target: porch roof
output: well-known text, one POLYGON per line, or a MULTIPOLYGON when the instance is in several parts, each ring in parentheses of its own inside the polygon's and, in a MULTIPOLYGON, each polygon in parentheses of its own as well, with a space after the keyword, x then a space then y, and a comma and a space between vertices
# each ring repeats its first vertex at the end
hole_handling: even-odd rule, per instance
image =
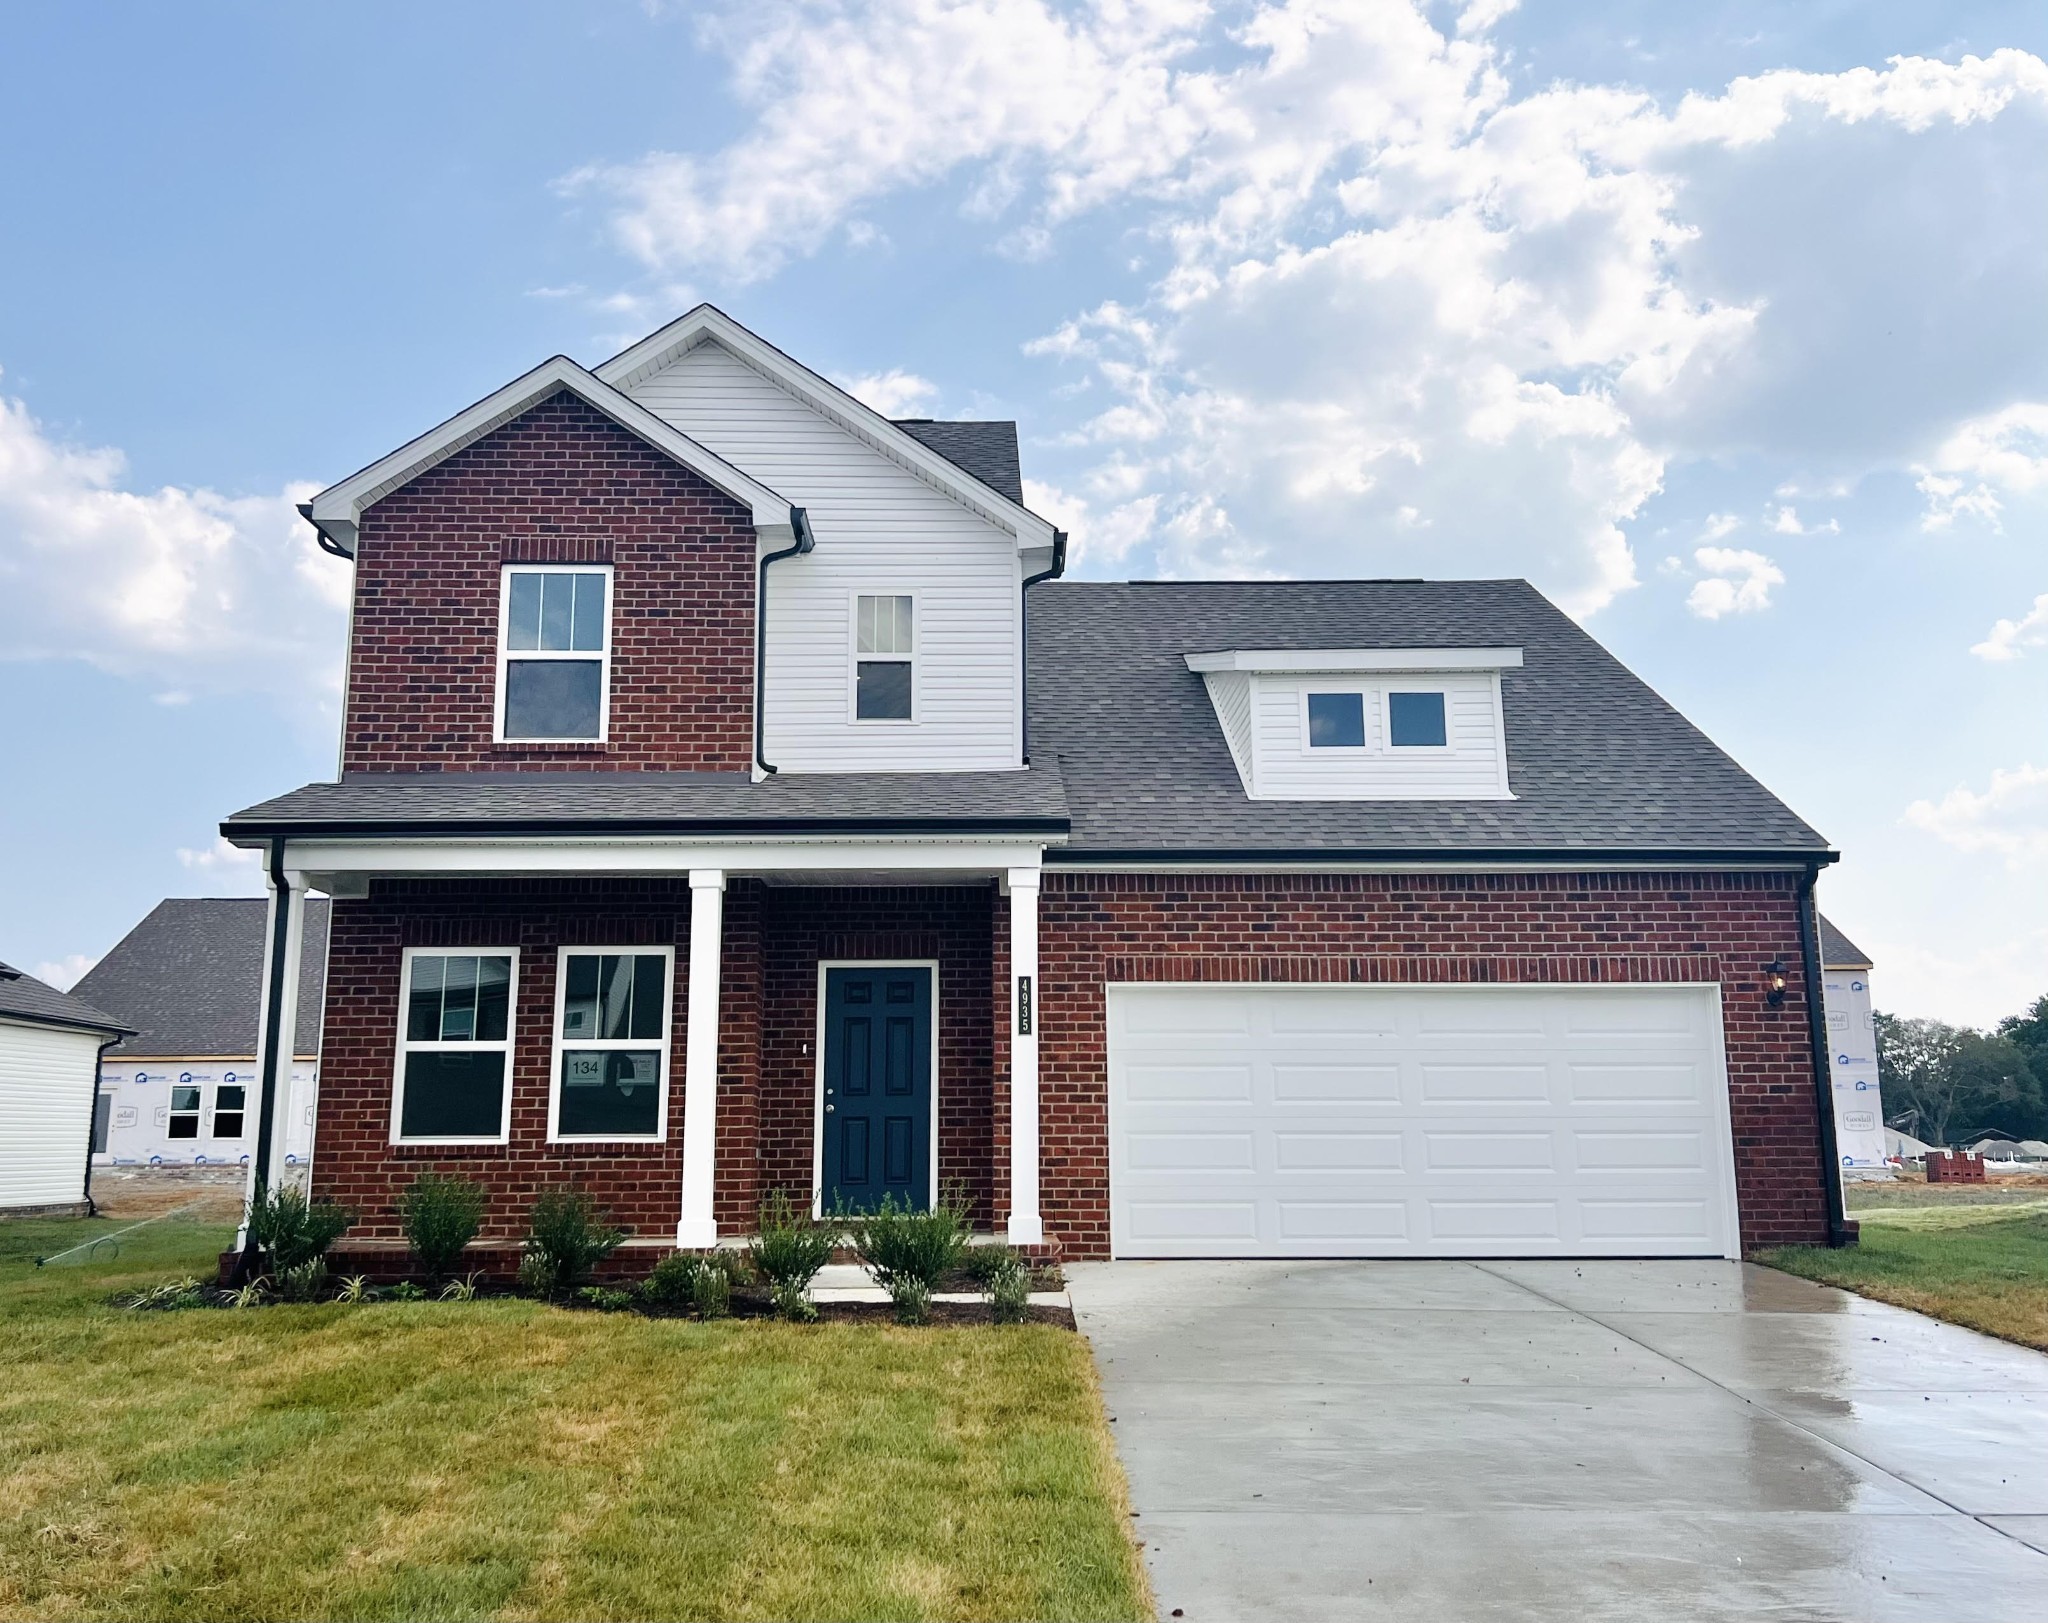
POLYGON ((397 838, 571 834, 669 834, 717 837, 776 834, 1019 835, 1039 839, 1063 837, 1071 826, 1059 773, 1049 760, 1021 770, 993 772, 784 775, 757 782, 740 773, 550 772, 350 773, 333 782, 316 782, 234 814, 221 825, 224 837, 242 844, 274 837, 397 838))

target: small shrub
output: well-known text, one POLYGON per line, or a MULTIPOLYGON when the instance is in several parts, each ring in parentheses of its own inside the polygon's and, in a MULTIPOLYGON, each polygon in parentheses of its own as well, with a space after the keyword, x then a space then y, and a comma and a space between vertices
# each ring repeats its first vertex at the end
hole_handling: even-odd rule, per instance
POLYGON ((197 1278, 189 1276, 177 1281, 171 1281, 144 1288, 115 1299, 120 1307, 135 1311, 169 1311, 205 1306, 205 1288, 197 1278))
POLYGON ((994 1322, 1003 1324, 1022 1323, 1028 1316, 1031 1281, 1029 1272, 1015 1256, 1005 1258, 1005 1265, 993 1273, 984 1283, 994 1322))
POLYGON ((747 1251, 731 1248, 721 1248, 701 1255, 700 1267, 721 1273, 731 1288, 737 1289, 752 1283, 754 1272, 753 1266, 747 1251))
POLYGON ((337 1293, 336 1300, 346 1304, 359 1304, 365 1300, 369 1289, 367 1275, 357 1274, 345 1277, 337 1293))
POLYGON ((445 1302, 472 1303, 477 1297, 480 1271, 473 1271, 461 1279, 448 1282, 440 1292, 440 1299, 445 1302))
POLYGON ((797 1205, 784 1190, 771 1191, 760 1207, 758 1231, 748 1246, 754 1268, 773 1287, 792 1287, 801 1293, 829 1261, 840 1236, 838 1225, 814 1220, 807 1209, 797 1205))
POLYGON ((652 1270, 636 1287, 637 1294, 647 1304, 668 1307, 684 1307, 693 1303, 695 1282, 701 1267, 700 1259, 691 1253, 671 1252, 660 1259, 652 1270))
POLYGON ((770 1287, 771 1300, 778 1315, 788 1322, 806 1324, 818 1322, 819 1311, 804 1285, 777 1283, 770 1287))
POLYGON ((545 1279, 547 1292, 566 1290, 584 1280, 595 1266, 619 1246, 625 1237, 623 1231, 610 1225, 587 1192, 571 1187, 542 1192, 532 1207, 525 1249, 527 1259, 538 1259, 537 1272, 545 1279))
POLYGON ((730 1315, 731 1281, 727 1272, 716 1266, 699 1266, 692 1290, 692 1303, 699 1316, 705 1319, 720 1319, 730 1315))
POLYGON ((978 1288, 986 1292, 994 1279, 1012 1267, 1021 1266, 1021 1259, 1016 1251, 1006 1244, 972 1245, 968 1248, 963 1266, 978 1288))
POLYGON ((424 1301, 428 1299, 429 1293, 416 1283, 408 1280, 398 1282, 382 1288, 375 1293, 378 1299, 389 1301, 407 1303, 424 1301))
POLYGON ((516 1270, 515 1287, 519 1294, 531 1298, 545 1300, 553 1294, 553 1283, 551 1271, 545 1259, 530 1253, 523 1256, 516 1270))
POLYGON ((912 1280, 921 1285, 928 1296, 946 1274, 959 1267, 969 1247, 970 1232, 963 1203, 949 1195, 925 1212, 898 1204, 893 1196, 885 1196, 878 1208, 861 1214, 842 1214, 851 1243, 877 1284, 892 1291, 899 1280, 912 1280))
POLYGON ((354 1222, 354 1212, 328 1203, 311 1204, 303 1190, 286 1183, 269 1190, 258 1190, 249 1203, 246 1220, 249 1238, 269 1260, 271 1271, 281 1274, 321 1257, 354 1222))
POLYGON ((439 1279, 451 1274, 480 1228, 485 1202, 485 1189, 470 1179, 427 1171, 418 1176, 399 1198, 398 1213, 410 1250, 430 1278, 439 1279))
POLYGON ((628 1311, 633 1306, 634 1300, 632 1293, 628 1290, 592 1285, 579 1288, 575 1293, 575 1300, 587 1307, 606 1312, 628 1311))
POLYGON ((931 1289, 921 1280, 908 1275, 900 1275, 889 1287, 896 1322, 900 1325, 919 1326, 929 1323, 931 1307, 931 1289))
POLYGON ((286 1302, 305 1303, 316 1301, 325 1293, 329 1273, 324 1258, 316 1257, 293 1268, 281 1269, 277 1276, 278 1295, 286 1302))
POLYGON ((266 1304, 271 1299, 267 1280, 261 1276, 246 1283, 229 1294, 228 1305, 235 1309, 248 1309, 266 1304))

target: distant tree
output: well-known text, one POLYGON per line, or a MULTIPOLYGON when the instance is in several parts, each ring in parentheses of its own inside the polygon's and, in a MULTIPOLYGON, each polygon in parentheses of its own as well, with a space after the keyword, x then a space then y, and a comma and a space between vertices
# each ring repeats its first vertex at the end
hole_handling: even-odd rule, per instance
POLYGON ((2022 1014, 2005 1017, 1996 1028, 1997 1035, 2013 1043, 2025 1055, 2036 1078, 2048 1086, 2048 994, 2043 994, 2022 1014))
POLYGON ((1897 1118, 1913 1111, 1917 1118, 1917 1137, 1940 1146, 1993 1129, 2024 1138, 2048 1133, 2048 1110, 2041 1081, 2020 1045, 2004 1034, 1987 1034, 1929 1019, 1911 1019, 1879 1013, 1875 1018, 1881 1089, 1889 1111, 1897 1118))

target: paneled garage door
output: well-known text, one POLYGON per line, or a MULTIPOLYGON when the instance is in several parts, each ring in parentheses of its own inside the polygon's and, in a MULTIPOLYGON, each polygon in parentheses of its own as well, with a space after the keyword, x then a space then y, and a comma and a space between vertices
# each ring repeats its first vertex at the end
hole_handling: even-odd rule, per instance
POLYGON ((1112 1236, 1116 1256, 1736 1256, 1738 1233, 1717 986, 1521 987, 1118 985, 1108 988, 1112 1236))

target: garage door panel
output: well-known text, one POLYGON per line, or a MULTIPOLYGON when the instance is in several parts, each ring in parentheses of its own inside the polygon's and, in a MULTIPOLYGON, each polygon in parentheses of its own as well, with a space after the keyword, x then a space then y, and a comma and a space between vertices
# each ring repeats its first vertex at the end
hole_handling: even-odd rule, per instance
POLYGON ((1401 1068, 1396 1064, 1361 1065, 1357 1064, 1306 1063, 1276 1060, 1271 1065, 1273 1099, 1281 1103, 1311 1103, 1400 1104, 1402 1097, 1401 1068))
POLYGON ((1415 1030, 1422 1038, 1541 1038, 1546 1034, 1545 1007, 1538 999, 1504 998, 1486 992, 1441 991, 1424 996, 1416 1003, 1415 1030))
POLYGON ((1124 1256, 1734 1255, 1735 1222, 1716 989, 1507 989, 1192 987, 1111 987, 1109 1000, 1112 1246, 1124 1256), (1493 1020, 1472 1015, 1486 998, 1534 1004, 1493 1020), (1650 1006, 1640 1013, 1592 1006, 1639 996, 1650 1006), (1198 1033, 1179 1015, 1200 1005, 1212 1016, 1198 1033), (1428 1016, 1433 997, 1458 1002, 1447 1017, 1428 1016))
POLYGON ((1546 1064, 1460 1064, 1424 1060, 1417 1067, 1421 1082, 1420 1098, 1423 1103, 1473 1102, 1486 1104, 1540 1102, 1550 1099, 1551 1075, 1546 1064))

